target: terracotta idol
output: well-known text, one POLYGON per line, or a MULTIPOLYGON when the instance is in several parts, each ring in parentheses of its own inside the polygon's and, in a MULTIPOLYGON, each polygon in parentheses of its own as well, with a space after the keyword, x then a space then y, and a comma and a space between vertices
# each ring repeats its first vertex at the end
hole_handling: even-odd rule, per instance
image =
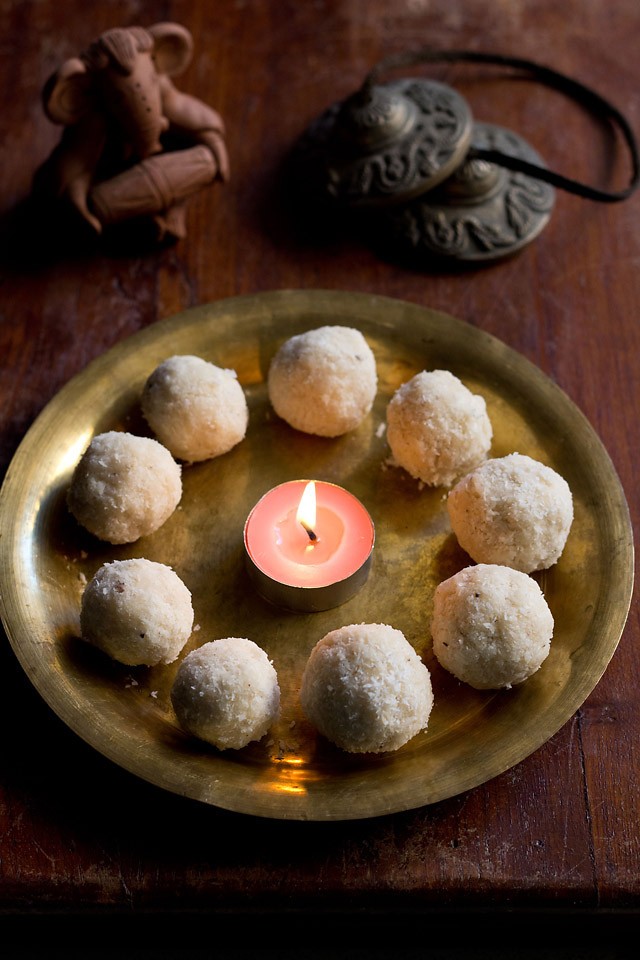
POLYGON ((181 238, 185 235, 185 199, 216 180, 227 181, 229 173, 223 120, 218 113, 199 99, 179 91, 170 78, 183 72, 191 59, 193 44, 190 32, 180 24, 165 22, 148 27, 114 28, 102 34, 84 53, 65 62, 48 80, 43 91, 43 106, 49 119, 66 127, 59 143, 37 174, 33 188, 69 203, 98 234, 108 227, 135 218, 148 218, 153 225, 158 240, 181 238))

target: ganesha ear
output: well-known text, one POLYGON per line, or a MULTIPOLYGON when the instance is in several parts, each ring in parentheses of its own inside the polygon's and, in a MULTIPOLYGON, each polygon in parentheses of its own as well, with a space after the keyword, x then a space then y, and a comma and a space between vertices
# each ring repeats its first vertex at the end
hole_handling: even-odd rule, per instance
POLYGON ((71 58, 62 65, 58 71, 51 76, 45 85, 42 95, 43 106, 46 114, 52 122, 67 125, 74 124, 93 108, 94 100, 91 75, 87 71, 85 63, 78 58, 71 58))
POLYGON ((147 28, 154 41, 153 57, 158 73, 170 76, 177 75, 186 69, 191 59, 193 48, 192 36, 189 30, 179 24, 171 22, 161 22, 147 28))

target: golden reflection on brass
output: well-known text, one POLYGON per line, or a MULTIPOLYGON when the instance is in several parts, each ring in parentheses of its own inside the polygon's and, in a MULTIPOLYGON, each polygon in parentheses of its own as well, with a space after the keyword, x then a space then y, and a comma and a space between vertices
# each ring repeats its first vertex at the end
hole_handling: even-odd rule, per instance
POLYGON ((11 645, 34 686, 65 723, 92 746, 130 772, 162 788, 229 810, 270 818, 320 820, 366 818, 434 803, 484 783, 526 758, 568 721, 597 684, 616 648, 627 617, 633 584, 633 540, 628 508, 617 475, 601 442, 570 399, 534 366, 495 338, 451 316, 389 298, 335 291, 275 291, 197 307, 153 325, 111 349, 70 382, 39 415, 15 455, 0 493, 0 610, 11 645), (575 496, 575 522, 558 565, 538 576, 556 621, 551 654, 537 674, 513 691, 479 693, 444 673, 433 657, 428 626, 436 584, 470 562, 450 533, 443 490, 424 489, 389 463, 384 428, 386 406, 394 390, 418 370, 447 368, 485 397, 494 429, 493 456, 517 450, 545 461, 566 478, 575 496), (177 666, 130 669, 108 660, 77 638, 79 607, 85 583, 105 560, 139 556, 171 564, 192 591, 197 628, 184 652, 219 636, 247 636, 263 647, 275 663, 282 691, 282 716, 263 740, 240 751, 218 751, 183 734, 176 722, 168 696, 177 666), (94 540, 71 519, 63 501, 76 456, 94 433, 113 428, 145 432, 138 405, 142 385, 158 362, 175 353, 192 353, 236 371, 249 399, 250 425, 245 440, 223 458, 184 468, 183 503, 160 531, 129 546, 113 547, 94 540), (367 506, 377 529, 371 576, 358 595, 331 611, 297 615, 273 608, 254 592, 243 565, 243 526, 251 507, 272 485, 310 475, 346 486, 367 506), (382 621, 402 630, 431 670, 435 702, 428 729, 392 755, 349 756, 317 736, 301 712, 298 699, 300 676, 312 647, 325 633, 346 623, 382 621), (323 324, 345 324, 362 330, 379 364, 379 392, 372 412, 354 433, 335 441, 299 434, 278 419, 269 407, 265 381, 270 359, 285 338, 323 324))

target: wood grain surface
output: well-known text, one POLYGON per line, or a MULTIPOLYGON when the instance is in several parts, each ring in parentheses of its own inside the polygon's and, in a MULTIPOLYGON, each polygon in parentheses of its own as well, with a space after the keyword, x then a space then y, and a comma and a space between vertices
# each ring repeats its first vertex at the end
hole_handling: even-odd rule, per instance
MULTIPOLYGON (((376 61, 390 53, 427 45, 526 56, 570 74, 612 100, 640 132, 639 6, 637 0, 396 0, 235 0, 176 2, 6 0, 0 34, 0 87, 5 93, 0 119, 0 467, 4 473, 25 431, 55 393, 94 358, 139 329, 191 306, 241 294, 285 288, 365 291, 406 300, 452 314, 500 338, 535 363, 574 400, 602 439, 625 489, 634 523, 638 520, 640 373, 640 193, 618 204, 595 203, 559 191, 552 219, 538 239, 514 258, 475 270, 418 271, 384 259, 348 231, 314 236, 283 198, 281 173, 288 151, 307 125, 330 104, 353 91, 376 61), (176 85, 220 110, 226 124, 232 178, 199 192, 187 204, 187 237, 166 248, 129 248, 97 242, 75 224, 29 202, 32 177, 61 136, 42 110, 40 93, 49 74, 110 26, 146 25, 174 19, 193 31, 194 60, 176 85)), ((210 809, 162 792, 113 766, 64 727, 34 692, 3 637, 0 643, 0 916, 193 917, 238 922, 267 936, 277 918, 356 919, 370 932, 377 922, 479 914, 502 922, 529 914, 572 918, 577 932, 595 920, 619 922, 640 912, 640 625, 635 601, 619 646, 604 676, 582 708, 547 744, 515 768, 473 791, 436 805, 371 821, 327 824, 269 822, 210 809)), ((422 71, 456 87, 469 101, 474 117, 515 129, 559 172, 610 189, 623 187, 629 177, 628 158, 613 131, 566 97, 503 69, 450 65, 422 71)))

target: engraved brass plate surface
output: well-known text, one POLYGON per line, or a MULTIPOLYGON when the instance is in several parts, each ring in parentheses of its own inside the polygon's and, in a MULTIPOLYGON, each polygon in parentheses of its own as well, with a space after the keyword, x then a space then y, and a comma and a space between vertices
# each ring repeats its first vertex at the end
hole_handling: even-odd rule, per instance
POLYGON ((161 321, 117 345, 72 380, 46 407, 26 435, 11 464, 0 494, 1 613, 10 642, 31 682, 56 714, 86 742, 128 771, 164 789, 239 813, 290 820, 334 820, 372 817, 426 805, 464 792, 497 776, 534 752, 568 721, 595 687, 616 649, 628 612, 633 582, 633 534, 624 493, 604 447, 580 411, 559 388, 526 359, 484 332, 448 315, 389 298, 337 291, 277 291, 204 305, 161 321), (436 584, 470 562, 449 530, 443 489, 425 489, 389 463, 384 427, 386 405, 395 389, 420 369, 447 368, 485 397, 494 429, 493 456, 518 450, 546 462, 566 478, 574 494, 575 521, 559 564, 537 576, 556 621, 551 653, 537 674, 510 692, 477 692, 453 679, 434 661, 428 629, 436 584), (105 560, 139 556, 171 564, 192 591, 197 627, 185 651, 216 637, 245 635, 266 649, 278 672, 282 691, 282 717, 269 735, 243 750, 220 752, 186 736, 177 725, 168 696, 178 662, 168 667, 137 669, 117 665, 78 639, 80 602, 84 583, 105 560), (114 428, 147 433, 138 405, 142 384, 157 363, 176 353, 191 353, 236 370, 251 407, 247 438, 226 456, 183 469, 184 491, 181 505, 160 531, 127 547, 109 547, 82 531, 68 513, 63 499, 75 463, 95 433, 114 428), (243 565, 243 526, 250 510, 267 488, 301 476, 338 482, 361 499, 375 520, 376 543, 369 580, 357 595, 338 608, 314 614, 289 614, 267 604, 254 593, 243 565), (312 646, 331 628, 362 621, 386 622, 403 631, 431 670, 435 702, 428 729, 393 754, 354 756, 343 753, 317 735, 303 717, 297 698, 301 673, 312 646), (333 441, 296 433, 271 412, 265 382, 270 359, 285 337, 328 323, 358 327, 369 341, 378 363, 379 387, 375 408, 356 431, 333 441))

